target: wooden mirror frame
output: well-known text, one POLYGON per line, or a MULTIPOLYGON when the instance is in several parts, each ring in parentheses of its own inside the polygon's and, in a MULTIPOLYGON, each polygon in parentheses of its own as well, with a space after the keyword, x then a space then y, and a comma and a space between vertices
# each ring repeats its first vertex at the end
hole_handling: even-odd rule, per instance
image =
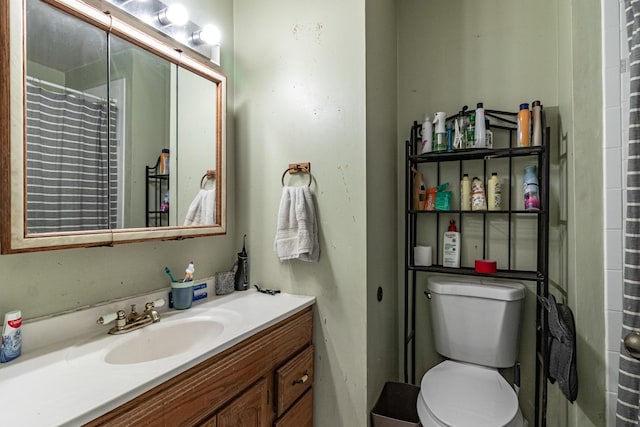
POLYGON ((26 95, 25 0, 17 1, 0 1, 0 123, 0 253, 4 254, 81 247, 108 246, 124 243, 158 240, 169 240, 226 234, 226 189, 225 185, 226 169, 226 77, 197 56, 185 53, 178 43, 151 28, 147 28, 112 5, 106 10, 97 9, 98 2, 94 5, 78 0, 42 0, 47 3, 103 30, 109 32, 211 81, 217 85, 216 104, 217 125, 216 134, 216 208, 217 216, 215 225, 182 227, 178 226, 100 230, 76 232, 26 234, 26 120, 25 115, 26 95))

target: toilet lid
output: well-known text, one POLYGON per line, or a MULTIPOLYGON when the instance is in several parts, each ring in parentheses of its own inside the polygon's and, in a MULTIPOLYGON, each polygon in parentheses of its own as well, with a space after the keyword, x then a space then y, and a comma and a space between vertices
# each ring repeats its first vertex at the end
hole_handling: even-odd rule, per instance
POLYGON ((486 427, 505 426, 517 416, 518 410, 518 402, 516 394, 507 381, 501 376, 497 370, 480 366, 446 360, 427 372, 422 379, 420 397, 430 412, 442 423, 448 426, 465 427, 463 426, 486 427))

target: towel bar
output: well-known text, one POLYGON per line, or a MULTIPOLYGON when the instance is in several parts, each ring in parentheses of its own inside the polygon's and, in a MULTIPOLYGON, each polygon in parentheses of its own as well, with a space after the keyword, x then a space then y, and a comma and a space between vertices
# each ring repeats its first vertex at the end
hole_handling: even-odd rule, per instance
POLYGON ((206 181, 207 180, 211 179, 212 180, 216 179, 217 175, 215 170, 207 170, 205 174, 203 176, 201 180, 200 187, 202 189, 204 189, 204 185, 206 181))
POLYGON ((289 164, 289 166, 284 172, 282 176, 281 181, 283 188, 285 185, 284 180, 287 173, 293 174, 302 173, 306 173, 309 175, 309 179, 308 186, 310 187, 313 178, 310 169, 310 163, 296 163, 292 164, 289 164))

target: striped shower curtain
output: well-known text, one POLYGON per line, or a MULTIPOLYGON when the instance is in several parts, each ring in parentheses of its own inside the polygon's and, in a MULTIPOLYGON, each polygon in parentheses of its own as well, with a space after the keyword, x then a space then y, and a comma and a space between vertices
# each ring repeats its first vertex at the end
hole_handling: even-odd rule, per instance
POLYGON ((27 93, 27 233, 36 233, 79 231, 115 228, 117 219, 117 144, 115 136, 117 108, 112 104, 107 110, 107 102, 94 100, 74 95, 57 93, 28 83, 27 93))
MULTIPOLYGON (((630 56, 630 107, 629 130, 629 153, 627 179, 627 201, 625 227, 623 314, 622 339, 631 331, 640 331, 640 0, 625 0, 626 24, 630 56)), ((640 361, 631 357, 621 341, 616 416, 616 427, 640 426, 640 361)))

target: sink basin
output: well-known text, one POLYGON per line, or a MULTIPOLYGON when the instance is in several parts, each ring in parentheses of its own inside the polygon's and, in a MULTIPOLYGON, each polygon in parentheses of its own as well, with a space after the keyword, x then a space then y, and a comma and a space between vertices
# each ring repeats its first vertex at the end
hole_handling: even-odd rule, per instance
POLYGON ((103 361, 109 364, 118 365, 142 363, 166 358, 191 351, 207 343, 221 335, 225 328, 224 324, 213 319, 195 319, 165 324, 161 323, 151 325, 131 333, 131 336, 122 341, 114 347, 108 350, 103 361))

